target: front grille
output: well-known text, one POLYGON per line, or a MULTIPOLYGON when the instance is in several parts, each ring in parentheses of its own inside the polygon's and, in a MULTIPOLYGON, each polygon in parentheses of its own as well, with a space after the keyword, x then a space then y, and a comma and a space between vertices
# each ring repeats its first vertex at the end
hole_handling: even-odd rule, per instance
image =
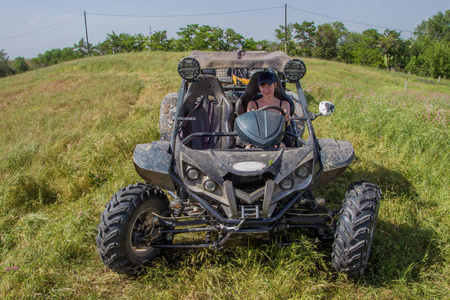
POLYGON ((267 180, 273 180, 274 178, 273 174, 269 173, 265 173, 260 175, 252 176, 238 176, 234 174, 230 173, 229 173, 223 178, 226 180, 230 180, 233 184, 234 187, 243 191, 247 193, 250 193, 260 188, 265 186, 267 180))

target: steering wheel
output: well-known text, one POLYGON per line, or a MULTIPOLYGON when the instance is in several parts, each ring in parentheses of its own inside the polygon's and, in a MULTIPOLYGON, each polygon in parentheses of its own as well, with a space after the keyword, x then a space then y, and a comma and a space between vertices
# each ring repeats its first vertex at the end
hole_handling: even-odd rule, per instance
POLYGON ((284 117, 286 114, 285 110, 282 108, 278 106, 274 105, 270 105, 268 106, 267 106, 257 109, 257 111, 272 109, 278 110, 282 115, 284 117))

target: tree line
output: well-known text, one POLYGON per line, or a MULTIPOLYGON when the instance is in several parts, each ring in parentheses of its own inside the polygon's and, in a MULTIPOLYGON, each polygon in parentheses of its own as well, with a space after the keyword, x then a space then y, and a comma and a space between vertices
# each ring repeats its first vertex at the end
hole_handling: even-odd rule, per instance
POLYGON ((293 23, 275 29, 276 41, 272 42, 267 40, 256 41, 252 38, 246 38, 232 29, 224 29, 207 25, 191 24, 181 28, 177 33, 178 38, 168 38, 166 30, 157 31, 148 36, 141 34, 112 33, 102 42, 94 46, 82 39, 71 47, 60 49, 52 49, 29 60, 19 57, 11 63, 5 51, 0 49, 0 77, 22 72, 92 55, 104 55, 131 52, 154 51, 188 51, 192 50, 209 51, 232 51, 237 49, 274 51, 286 49, 290 56, 308 57, 331 60, 383 69, 407 72, 421 76, 450 78, 450 9, 444 13, 440 12, 429 19, 421 22, 414 31, 414 37, 406 40, 401 38, 401 33, 395 30, 386 29, 382 34, 375 29, 368 29, 361 33, 348 31, 342 22, 325 23, 317 26, 312 22, 293 23))

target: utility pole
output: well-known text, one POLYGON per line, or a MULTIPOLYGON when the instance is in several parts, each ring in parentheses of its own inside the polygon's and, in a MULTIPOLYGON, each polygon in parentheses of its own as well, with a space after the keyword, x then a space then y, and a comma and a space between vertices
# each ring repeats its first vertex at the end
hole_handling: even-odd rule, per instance
POLYGON ((285 53, 287 53, 287 5, 285 2, 285 53))
POLYGON ((87 50, 87 55, 90 56, 89 42, 88 35, 88 29, 87 24, 86 11, 84 11, 84 15, 85 27, 86 36, 87 50))

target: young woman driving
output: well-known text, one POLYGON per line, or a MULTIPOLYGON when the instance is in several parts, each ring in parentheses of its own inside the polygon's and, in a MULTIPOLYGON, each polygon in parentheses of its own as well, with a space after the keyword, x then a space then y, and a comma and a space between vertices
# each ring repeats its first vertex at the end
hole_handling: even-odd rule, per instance
MULTIPOLYGON (((275 97, 274 93, 277 86, 276 78, 274 74, 270 72, 262 72, 258 77, 258 85, 263 98, 257 99, 259 100, 250 101, 247 106, 247 111, 252 111, 264 107, 272 105, 281 107, 285 112, 285 121, 289 123, 290 117, 290 106, 289 102, 281 100, 275 97)), ((272 109, 276 112, 277 110, 272 109)))

